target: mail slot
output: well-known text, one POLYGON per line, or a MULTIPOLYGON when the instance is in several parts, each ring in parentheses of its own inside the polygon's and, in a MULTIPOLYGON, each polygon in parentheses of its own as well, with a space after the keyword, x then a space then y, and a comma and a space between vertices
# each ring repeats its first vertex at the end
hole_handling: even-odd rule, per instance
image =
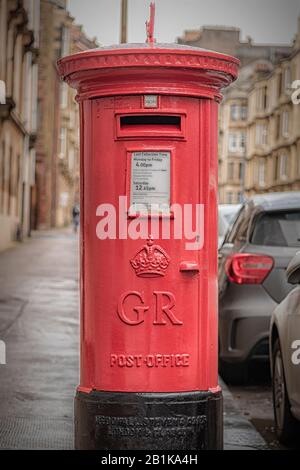
POLYGON ((133 114, 117 114, 116 117, 117 138, 131 138, 135 139, 139 137, 143 138, 145 137, 152 138, 167 137, 169 138, 184 139, 185 135, 186 116, 184 112, 182 114, 178 114, 170 113, 169 114, 160 112, 153 113, 145 112, 143 113, 138 110, 133 114))
POLYGON ((181 129, 181 117, 173 115, 161 115, 157 114, 152 115, 146 114, 142 114, 140 115, 136 115, 120 116, 120 125, 121 129, 127 128, 131 126, 138 128, 138 126, 151 126, 151 129, 155 128, 159 131, 163 131, 167 128, 174 130, 181 129))
POLYGON ((75 436, 77 449, 218 449, 222 447, 222 394, 218 382, 217 349, 217 119, 222 87, 229 85, 237 76, 238 61, 232 57, 200 49, 173 45, 141 44, 96 49, 61 59, 58 64, 60 76, 71 86, 77 89, 81 123, 81 353, 80 380, 75 399, 75 436))

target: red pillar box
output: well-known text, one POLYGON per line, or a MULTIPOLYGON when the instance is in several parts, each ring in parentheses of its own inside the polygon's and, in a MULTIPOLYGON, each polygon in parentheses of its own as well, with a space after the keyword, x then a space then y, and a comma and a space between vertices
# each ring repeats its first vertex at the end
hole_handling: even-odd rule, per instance
POLYGON ((81 373, 75 401, 76 447, 80 449, 216 449, 222 447, 222 395, 218 383, 217 350, 217 119, 221 88, 230 84, 237 77, 238 59, 214 52, 176 45, 142 44, 95 49, 61 59, 58 64, 60 76, 78 92, 81 122, 81 373))

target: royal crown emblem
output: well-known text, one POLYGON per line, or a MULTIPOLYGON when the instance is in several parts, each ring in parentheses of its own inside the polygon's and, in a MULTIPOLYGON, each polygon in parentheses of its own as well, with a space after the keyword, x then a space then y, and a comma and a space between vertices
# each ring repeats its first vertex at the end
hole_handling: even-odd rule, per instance
POLYGON ((164 276, 168 267, 170 260, 169 256, 167 254, 159 245, 155 245, 152 237, 150 236, 147 241, 147 244, 143 246, 141 250, 138 251, 134 257, 130 262, 135 271, 136 275, 140 277, 153 277, 164 276))

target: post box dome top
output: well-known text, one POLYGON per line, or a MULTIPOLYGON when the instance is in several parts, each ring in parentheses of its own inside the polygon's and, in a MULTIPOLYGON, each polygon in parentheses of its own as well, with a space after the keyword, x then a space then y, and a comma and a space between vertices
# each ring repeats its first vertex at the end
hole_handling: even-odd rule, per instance
POLYGON ((79 100, 101 96, 110 96, 118 94, 158 93, 209 97, 217 99, 221 99, 220 90, 236 79, 238 72, 239 60, 231 56, 204 49, 184 45, 156 43, 152 44, 145 43, 141 44, 126 44, 92 49, 61 58, 57 63, 59 76, 77 90, 79 100))

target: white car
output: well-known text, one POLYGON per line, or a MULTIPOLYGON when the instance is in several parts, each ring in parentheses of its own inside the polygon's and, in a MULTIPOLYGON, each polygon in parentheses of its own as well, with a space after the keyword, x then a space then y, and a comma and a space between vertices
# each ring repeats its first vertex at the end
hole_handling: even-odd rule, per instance
POLYGON ((235 217, 241 207, 241 204, 219 204, 218 207, 218 248, 220 248, 222 244, 226 234, 228 230, 231 226, 235 219, 235 217))
POLYGON ((287 279, 290 284, 299 284, 285 298, 276 308, 272 314, 270 332, 270 354, 272 382, 274 414, 276 431, 278 439, 285 444, 291 443, 297 439, 300 441, 300 284, 300 251, 290 261, 286 271, 287 279))

